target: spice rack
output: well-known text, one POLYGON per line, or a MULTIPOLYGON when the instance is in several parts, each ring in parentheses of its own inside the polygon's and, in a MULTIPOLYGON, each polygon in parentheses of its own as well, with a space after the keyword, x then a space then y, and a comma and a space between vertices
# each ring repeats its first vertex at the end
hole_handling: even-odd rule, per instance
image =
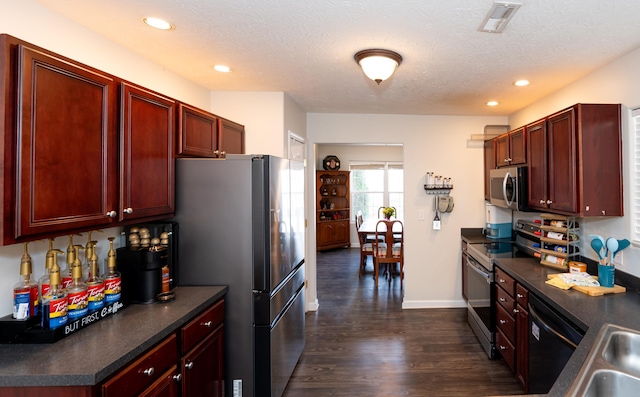
POLYGON ((580 254, 580 237, 581 231, 579 222, 580 218, 563 216, 561 215, 543 213, 540 217, 542 218, 542 224, 540 227, 542 234, 540 238, 541 244, 541 251, 540 263, 545 266, 561 270, 568 270, 569 261, 580 254))

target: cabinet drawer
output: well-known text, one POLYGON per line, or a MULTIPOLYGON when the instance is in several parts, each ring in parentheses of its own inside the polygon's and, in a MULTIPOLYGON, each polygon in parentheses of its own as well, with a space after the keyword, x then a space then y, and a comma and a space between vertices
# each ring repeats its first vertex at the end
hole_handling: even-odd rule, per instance
POLYGON ((520 304, 526 311, 528 307, 528 290, 520 284, 516 284, 516 293, 515 297, 518 304, 520 304))
POLYGON ((515 301, 513 297, 500 287, 496 285, 496 300, 508 313, 512 314, 515 307, 515 301))
POLYGON ((510 296, 515 296, 515 280, 499 268, 496 267, 496 279, 495 277, 496 284, 503 288, 510 296))
POLYGON ((103 397, 121 397, 138 395, 142 391, 158 379, 171 365, 175 365, 178 359, 178 348, 176 335, 172 334, 159 344, 141 357, 125 368, 102 386, 103 397))
POLYGON ((504 334, 510 341, 515 341, 516 324, 514 317, 512 317, 511 313, 506 311, 501 305, 497 305, 496 310, 496 320, 497 326, 504 334))
POLYGON ((210 308, 205 310, 205 311, 181 329, 182 348, 182 352, 185 352, 189 350, 197 343, 209 333, 215 329, 224 319, 224 300, 220 300, 210 308))
POLYGON ((496 335, 496 347, 511 370, 514 371, 515 369, 515 348, 502 332, 499 329, 496 335))

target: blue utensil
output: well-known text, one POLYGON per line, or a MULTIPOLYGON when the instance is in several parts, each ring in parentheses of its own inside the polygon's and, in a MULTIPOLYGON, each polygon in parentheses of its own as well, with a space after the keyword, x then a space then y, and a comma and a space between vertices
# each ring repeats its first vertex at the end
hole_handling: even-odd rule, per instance
POLYGON ((617 250, 613 255, 614 258, 616 253, 621 251, 628 247, 630 244, 629 240, 625 239, 621 239, 623 240, 617 240, 618 244, 618 246, 617 250))
POLYGON ((599 260, 603 259, 602 253, 602 249, 605 247, 604 242, 605 241, 601 238, 596 238, 600 236, 597 236, 591 240, 591 246, 598 256, 599 260))
POLYGON ((606 240, 607 254, 606 254, 608 258, 609 254, 612 256, 611 261, 608 263, 612 263, 614 256, 615 258, 615 254, 618 250, 619 246, 618 240, 614 238, 611 237, 606 240))

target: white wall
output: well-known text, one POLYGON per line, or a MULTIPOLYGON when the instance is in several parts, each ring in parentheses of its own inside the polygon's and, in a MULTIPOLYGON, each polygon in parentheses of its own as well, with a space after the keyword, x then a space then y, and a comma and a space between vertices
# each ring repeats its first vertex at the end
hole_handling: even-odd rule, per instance
MULTIPOLYGON (((32 0, 4 1, 0 15, 0 33, 5 33, 99 69, 154 90, 160 93, 204 109, 210 109, 210 92, 125 49, 86 29, 54 13, 32 0)), ((0 247, 0 317, 12 312, 12 286, 18 281, 20 260, 23 248, 21 244, 10 246, 0 247)), ((43 275, 44 269, 44 255, 48 247, 48 242, 30 242, 29 250, 33 259, 33 271, 36 279, 43 275)), ((91 236, 98 241, 97 251, 102 265, 108 249, 107 237, 119 235, 120 228, 111 228, 91 236)), ((56 238, 54 246, 65 251, 68 244, 68 236, 56 238)), ((87 238, 85 233, 82 237, 76 238, 75 242, 85 244, 87 238)), ((64 264, 62 256, 60 264, 64 264)))
MULTIPOLYGON (((327 114, 309 113, 307 119, 308 141, 315 144, 334 143, 390 143, 403 145, 405 204, 405 263, 406 275, 403 308, 464 306, 461 294, 460 229, 464 227, 482 227, 484 222, 483 153, 482 146, 471 148, 466 145, 470 135, 482 133, 485 125, 507 123, 506 117, 473 117, 343 114, 327 114), (455 186, 451 193, 455 200, 455 208, 451 214, 442 214, 442 229, 436 232, 431 229, 433 215, 433 196, 426 194, 423 187, 427 170, 452 177, 455 186), (425 221, 418 221, 418 213, 421 209, 426 213, 425 221)), ((354 282, 357 275, 345 274, 344 277, 354 277, 354 282)), ((313 219, 311 206, 308 218, 313 219)), ((315 256, 308 261, 315 265, 315 256)), ((387 286, 383 284, 379 288, 382 292, 387 286)), ((318 300, 322 305, 322 296, 318 300)))
MULTIPOLYGON (((637 49, 584 78, 530 106, 512 115, 509 119, 511 127, 524 125, 576 103, 621 103, 623 107, 623 163, 624 217, 588 218, 584 220, 582 251, 584 255, 597 261, 597 257, 589 245, 588 234, 598 234, 604 237, 626 238, 630 239, 630 216, 631 212, 630 197, 631 183, 630 179, 633 166, 628 160, 634 155, 630 145, 634 138, 633 128, 629 109, 640 107, 640 49, 637 49)), ((640 247, 630 247, 623 252, 622 256, 623 264, 616 267, 634 275, 640 277, 640 247)), ((620 257, 618 253, 616 260, 620 257)))

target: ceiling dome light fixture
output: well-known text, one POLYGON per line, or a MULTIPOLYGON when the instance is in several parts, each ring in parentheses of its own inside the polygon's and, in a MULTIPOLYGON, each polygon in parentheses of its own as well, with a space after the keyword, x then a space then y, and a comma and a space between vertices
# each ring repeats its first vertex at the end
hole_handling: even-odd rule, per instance
POLYGON ((359 64, 367 77, 379 84, 390 77, 401 63, 403 59, 401 55, 393 51, 382 49, 368 49, 357 52, 354 56, 355 61, 359 64))
POLYGON ((231 70, 229 66, 223 65, 214 65, 213 69, 219 72, 225 73, 229 73, 231 70))
POLYGON ((496 101, 488 101, 486 104, 486 105, 491 107, 496 106, 500 103, 496 101))
POLYGON ((526 86, 530 84, 528 80, 518 80, 513 83, 516 86, 521 87, 526 86))
POLYGON ((164 20, 157 18, 152 17, 148 17, 143 19, 144 23, 154 28, 162 30, 169 30, 173 29, 173 25, 170 23, 164 20))

